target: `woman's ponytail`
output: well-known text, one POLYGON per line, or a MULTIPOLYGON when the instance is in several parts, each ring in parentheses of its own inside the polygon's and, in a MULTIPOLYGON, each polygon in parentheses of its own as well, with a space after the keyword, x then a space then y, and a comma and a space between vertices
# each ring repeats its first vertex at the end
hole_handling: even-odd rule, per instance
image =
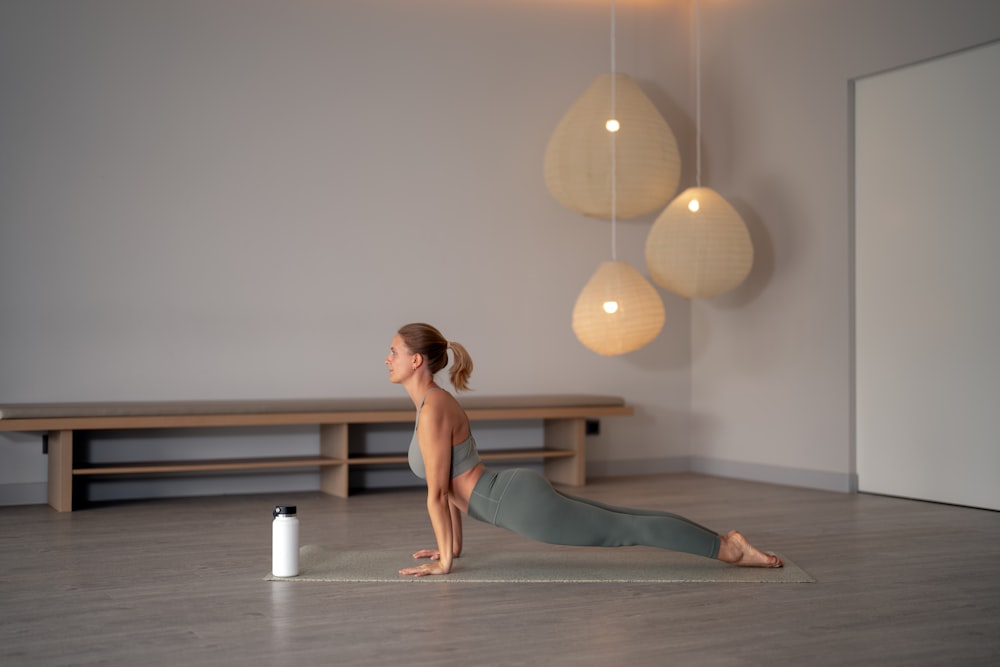
POLYGON ((457 391, 469 391, 468 381, 473 370, 473 363, 471 357, 465 347, 458 343, 451 341, 447 346, 452 350, 453 362, 450 371, 450 379, 453 386, 457 391))

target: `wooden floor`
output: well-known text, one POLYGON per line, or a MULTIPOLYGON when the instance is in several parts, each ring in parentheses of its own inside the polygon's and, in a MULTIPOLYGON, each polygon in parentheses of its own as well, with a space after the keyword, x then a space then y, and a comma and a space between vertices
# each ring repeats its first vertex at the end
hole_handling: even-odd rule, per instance
MULTIPOLYGON (((270 568, 270 509, 276 502, 298 504, 303 543, 343 548, 398 550, 401 567, 415 549, 433 545, 420 490, 364 492, 344 501, 315 493, 148 501, 97 507, 63 515, 43 506, 0 508, 0 664, 7 666, 58 665, 408 665, 839 665, 1000 665, 1000 513, 867 495, 846 495, 691 475, 659 475, 595 480, 578 492, 607 502, 675 511, 722 531, 739 527, 759 546, 785 554, 819 580, 814 584, 430 584, 418 582, 378 584, 316 584, 263 581, 270 568)), ((547 549, 501 530, 466 521, 466 550, 547 549)))

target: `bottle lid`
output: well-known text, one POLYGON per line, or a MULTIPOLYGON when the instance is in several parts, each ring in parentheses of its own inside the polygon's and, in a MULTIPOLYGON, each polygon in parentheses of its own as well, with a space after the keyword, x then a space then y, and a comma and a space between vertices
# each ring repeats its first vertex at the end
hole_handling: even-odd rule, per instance
POLYGON ((296 516, 297 506, 276 506, 273 511, 272 516, 273 518, 277 518, 279 516, 296 516))

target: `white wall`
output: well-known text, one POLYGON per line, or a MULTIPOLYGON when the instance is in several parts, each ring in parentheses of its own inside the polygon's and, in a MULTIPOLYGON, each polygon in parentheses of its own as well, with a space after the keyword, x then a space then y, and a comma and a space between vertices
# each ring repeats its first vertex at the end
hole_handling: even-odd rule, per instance
POLYGON ((1000 357, 995 353, 1000 336, 1000 270, 995 254, 1000 245, 1000 179, 1000 41, 856 80, 855 84, 855 271, 856 441, 859 490, 1000 510, 1000 412, 1000 357))
POLYGON ((703 119, 705 183, 731 199, 747 221, 757 252, 755 268, 742 288, 708 303, 692 305, 692 389, 693 467, 706 472, 846 490, 856 484, 852 437, 850 177, 850 120, 849 81, 854 78, 1000 37, 1000 3, 990 0, 764 0, 739 3, 703 0, 703 119))
MULTIPOLYGON (((668 328, 652 346, 625 358, 601 358, 587 351, 571 334, 570 315, 576 295, 611 248, 609 225, 562 209, 543 187, 542 158, 549 135, 566 109, 609 64, 609 14, 605 2, 517 0, 213 1, 12 0, 0 4, 0 272, 0 402, 399 395, 381 366, 392 334, 405 321, 428 320, 471 349, 477 368, 472 382, 481 394, 580 392, 619 394, 638 407, 634 419, 609 419, 591 445, 592 460, 616 470, 664 465, 687 456, 689 306, 668 296, 668 328)), ((635 76, 681 135, 688 135, 688 61, 669 56, 687 43, 685 5, 622 2, 618 12, 618 68, 635 76)), ((44 499, 44 459, 37 439, 0 436, 0 488, 44 499)), ((648 220, 619 224, 618 257, 641 267, 648 220)))
MULTIPOLYGON (((748 283, 732 294, 691 306, 667 294, 667 329, 653 345, 626 357, 605 359, 585 351, 568 328, 572 302, 609 249, 607 225, 562 210, 544 190, 540 166, 546 140, 562 112, 607 64, 607 3, 596 0, 373 0, 349 3, 217 1, 128 2, 8 0, 0 8, 0 314, 0 401, 192 397, 393 395, 380 366, 390 332, 405 320, 428 319, 471 348, 478 366, 474 382, 483 394, 577 390, 620 394, 639 407, 635 418, 606 420, 591 449, 596 473, 666 469, 680 461, 709 472, 825 488, 850 489, 854 471, 851 403, 848 80, 1000 36, 1000 4, 993 0, 702 0, 704 182, 729 198, 746 218, 758 256, 748 283)), ((689 1, 619 2, 619 68, 637 77, 676 131, 686 160, 683 186, 693 182, 693 99, 689 1)), ((25 444, 0 438, 1 483, 43 481, 38 454, 8 473, 12 450, 25 444)), ((619 225, 619 257, 641 267, 649 220, 619 225)))

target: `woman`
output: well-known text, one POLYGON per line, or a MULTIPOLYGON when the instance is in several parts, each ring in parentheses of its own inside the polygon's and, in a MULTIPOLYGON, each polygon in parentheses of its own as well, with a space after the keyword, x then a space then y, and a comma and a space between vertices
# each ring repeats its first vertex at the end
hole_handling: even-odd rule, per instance
POLYGON ((473 364, 464 346, 447 340, 435 327, 421 323, 404 325, 393 338, 386 362, 390 381, 403 385, 417 408, 416 427, 409 451, 410 468, 427 482, 427 507, 438 548, 417 551, 412 557, 429 561, 420 565, 400 570, 400 574, 418 576, 449 573, 462 548, 461 513, 546 543, 577 546, 653 546, 692 553, 740 566, 759 567, 782 567, 779 557, 757 550, 736 530, 722 536, 683 517, 668 513, 610 506, 564 494, 553 488, 540 474, 528 469, 490 471, 482 464, 470 428, 469 418, 455 398, 433 381, 436 373, 447 367, 449 348, 455 357, 450 372, 451 383, 457 391, 467 390, 473 364))

